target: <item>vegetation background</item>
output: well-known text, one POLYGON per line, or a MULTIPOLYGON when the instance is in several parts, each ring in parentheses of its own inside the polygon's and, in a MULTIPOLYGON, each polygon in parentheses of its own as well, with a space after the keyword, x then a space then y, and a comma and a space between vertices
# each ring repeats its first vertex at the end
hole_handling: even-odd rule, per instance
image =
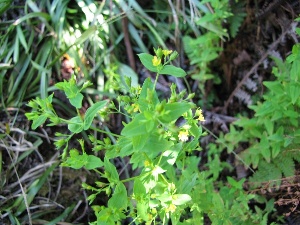
MULTIPOLYGON (((299 23, 297 19, 300 12, 299 1, 228 0, 165 0, 161 1, 115 0, 98 1, 84 0, 22 0, 2 0, 0 4, 0 99, 0 224, 86 224, 95 220, 93 210, 87 201, 91 191, 82 188, 82 183, 92 184, 102 178, 85 169, 75 170, 60 166, 62 151, 56 148, 54 141, 56 132, 67 133, 67 126, 41 126, 36 130, 32 130, 25 114, 31 110, 27 105, 29 101, 37 97, 44 99, 54 93, 55 110, 61 118, 70 118, 77 113, 62 92, 54 85, 76 75, 78 85, 90 80, 94 84, 84 90, 84 103, 79 113, 84 114, 91 103, 105 99, 115 102, 123 92, 120 84, 130 77, 133 85, 142 84, 148 76, 154 81, 156 75, 145 69, 136 54, 143 53, 155 54, 153 48, 171 49, 178 52, 179 56, 173 64, 187 71, 187 76, 183 78, 160 76, 156 87, 161 99, 171 97, 170 85, 175 82, 178 93, 184 90, 189 94, 195 94, 191 101, 203 110, 205 121, 201 125, 207 134, 199 140, 201 151, 194 153, 200 160, 197 168, 207 174, 206 182, 210 184, 213 192, 236 190, 237 195, 214 204, 202 212, 202 224, 230 224, 221 221, 212 213, 219 210, 217 204, 221 207, 222 216, 231 218, 231 210, 240 207, 241 202, 247 204, 247 209, 256 214, 260 224, 296 224, 299 212, 299 112, 300 101, 299 76, 299 23)), ((106 120, 95 119, 94 124, 118 135, 123 127, 122 120, 127 122, 131 119, 121 114, 110 114, 106 120)), ((124 173, 134 176, 134 170, 126 166, 130 159, 125 157, 113 161, 120 174, 124 173)), ((74 137, 70 148, 80 147, 76 139, 83 138, 86 142, 86 149, 91 149, 92 144, 87 137, 92 133, 82 132, 74 137)), ((106 205, 107 197, 103 194, 95 199, 97 205, 106 205)), ((108 136, 96 131, 92 134, 100 141, 108 136)), ((231 224, 241 224, 232 220, 231 224)), ((102 157, 100 152, 95 154, 102 157)))

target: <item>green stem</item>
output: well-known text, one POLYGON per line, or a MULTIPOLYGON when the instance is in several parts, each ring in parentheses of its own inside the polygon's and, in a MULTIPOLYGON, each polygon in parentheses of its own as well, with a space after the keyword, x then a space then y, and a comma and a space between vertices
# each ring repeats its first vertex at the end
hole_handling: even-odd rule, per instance
POLYGON ((154 81, 153 92, 155 90, 158 79, 158 78, 160 74, 158 72, 156 75, 155 83, 154 81))
POLYGON ((110 135, 117 137, 121 137, 121 135, 119 135, 106 131, 96 128, 92 126, 89 128, 91 129, 98 132, 110 135))

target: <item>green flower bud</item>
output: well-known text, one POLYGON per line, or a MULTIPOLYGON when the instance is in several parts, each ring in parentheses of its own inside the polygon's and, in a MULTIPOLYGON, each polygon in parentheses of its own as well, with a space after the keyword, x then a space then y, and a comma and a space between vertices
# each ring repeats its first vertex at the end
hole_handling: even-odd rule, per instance
POLYGON ((175 51, 170 55, 170 60, 173 60, 177 58, 179 54, 177 53, 179 52, 175 51))

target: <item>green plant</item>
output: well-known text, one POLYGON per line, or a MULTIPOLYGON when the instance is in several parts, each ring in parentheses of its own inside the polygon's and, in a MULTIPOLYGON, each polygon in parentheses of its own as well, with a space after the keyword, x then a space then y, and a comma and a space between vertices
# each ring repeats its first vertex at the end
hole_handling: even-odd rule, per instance
POLYGON ((300 162, 299 153, 299 112, 300 103, 299 99, 300 93, 299 74, 300 44, 295 44, 292 49, 292 53, 288 56, 284 62, 280 59, 272 57, 276 65, 272 71, 276 79, 273 81, 265 81, 264 84, 268 89, 263 98, 263 102, 258 102, 257 105, 250 106, 250 109, 254 110, 255 114, 253 118, 248 118, 242 117, 230 128, 230 132, 224 136, 225 141, 231 147, 227 150, 230 152, 241 143, 247 143, 249 147, 246 148, 240 155, 246 164, 258 169, 250 180, 253 182, 253 187, 259 186, 263 183, 267 183, 271 187, 279 187, 282 177, 290 177, 295 175, 295 161, 300 162))
MULTIPOLYGON (((221 42, 223 42, 227 39, 229 39, 229 32, 234 38, 246 14, 242 12, 243 3, 233 3, 232 8, 227 0, 207 0, 198 2, 196 11, 200 11, 195 19, 195 24, 199 26, 202 33, 200 34, 195 33, 196 37, 192 37, 191 35, 185 35, 183 38, 184 49, 190 61, 190 65, 195 65, 193 69, 189 73, 193 79, 199 82, 199 86, 202 96, 205 92, 205 83, 210 80, 216 84, 220 84, 221 80, 219 76, 212 73, 210 64, 214 60, 218 58, 223 49, 221 42), (229 22, 229 31, 223 26, 224 22, 229 22), (236 9, 239 13, 233 13, 236 9)), ((210 104, 209 99, 207 99, 207 104, 210 104)))
POLYGON ((33 121, 32 128, 36 128, 48 119, 50 122, 49 126, 60 124, 67 124, 70 135, 57 133, 58 138, 55 143, 58 148, 64 148, 62 165, 77 169, 84 167, 95 172, 103 178, 93 184, 82 183, 83 188, 92 191, 87 200, 92 204, 99 195, 107 195, 108 200, 106 205, 93 205, 97 220, 94 224, 119 224, 127 218, 134 224, 167 224, 169 220, 174 224, 203 224, 203 217, 206 213, 215 224, 231 224, 235 221, 242 222, 249 224, 254 221, 258 224, 266 224, 266 217, 270 210, 258 215, 249 211, 248 201, 256 196, 244 192, 242 187, 243 181, 238 182, 228 177, 229 183, 233 188, 222 187, 219 192, 215 191, 214 180, 210 178, 211 172, 198 170, 199 158, 196 153, 201 150, 198 140, 203 134, 199 121, 205 121, 201 110, 190 101, 194 94, 186 96, 185 92, 176 93, 176 85, 171 85, 171 96, 166 100, 159 100, 155 87, 159 74, 167 74, 181 78, 187 74, 181 69, 169 64, 178 56, 177 52, 157 48, 154 56, 146 53, 139 54, 140 60, 147 69, 157 74, 154 83, 148 77, 142 86, 131 86, 129 78, 125 80, 124 89, 128 91, 128 95, 120 96, 118 108, 114 102, 102 101, 93 104, 82 116, 78 110, 81 106, 82 98, 80 92, 91 83, 85 83, 81 88, 77 87, 74 76, 71 80, 58 83, 57 87, 63 90, 73 106, 77 109, 78 115, 68 120, 59 118, 52 107, 53 94, 45 99, 38 98, 29 102, 32 112, 26 114, 27 118, 33 121), (104 118, 105 115, 116 112, 123 114, 130 119, 127 123, 123 122, 124 127, 119 135, 102 130, 93 125, 93 119, 97 116, 104 118), (68 142, 75 133, 92 129, 109 136, 102 140, 98 140, 90 134, 89 138, 93 145, 93 153, 87 151, 83 140, 79 140, 81 149, 68 149, 68 142), (129 175, 127 168, 123 168, 125 172, 125 178, 120 178, 120 174, 113 162, 118 159, 124 160, 129 157, 126 167, 130 166, 136 175, 129 175), (184 118, 184 123, 180 125, 176 123, 180 117, 184 118), (104 152, 104 159, 97 156, 98 151, 104 152), (232 207, 239 210, 232 211, 232 207), (264 222, 259 222, 262 217, 264 222))

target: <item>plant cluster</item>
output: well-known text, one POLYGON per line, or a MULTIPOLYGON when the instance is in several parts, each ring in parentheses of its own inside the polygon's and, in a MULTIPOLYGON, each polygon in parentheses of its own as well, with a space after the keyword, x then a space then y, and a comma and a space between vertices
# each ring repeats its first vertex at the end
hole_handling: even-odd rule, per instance
MULTIPOLYGON (((251 165, 258 170, 249 181, 254 182, 253 188, 259 186, 263 183, 268 183, 268 187, 279 187, 282 177, 291 177, 295 175, 295 162, 300 162, 299 153, 299 141, 298 137, 299 133, 299 117, 298 112, 300 104, 299 99, 300 94, 299 87, 299 62, 297 61, 300 57, 300 44, 295 44, 290 55, 284 61, 278 58, 272 57, 276 64, 272 71, 275 77, 275 81, 265 81, 264 84, 269 90, 263 96, 263 101, 249 107, 256 113, 253 118, 242 117, 232 125, 229 133, 224 136, 224 140, 229 147, 227 151, 231 152, 241 143, 247 143, 249 147, 240 154, 241 157, 247 165, 251 165)), ((297 32, 299 35, 299 28, 297 32)))
POLYGON ((127 218, 131 223, 140 224, 167 224, 169 220, 174 224, 203 223, 204 214, 207 214, 214 224, 235 224, 239 223, 248 224, 266 224, 268 214, 272 211, 272 202, 268 202, 266 212, 257 208, 255 213, 249 211, 248 202, 256 197, 243 192, 243 186, 244 180, 236 181, 228 176, 229 186, 222 186, 216 193, 213 179, 211 179, 211 171, 199 171, 198 165, 200 160, 196 152, 201 151, 199 140, 204 134, 198 122, 205 121, 202 112, 191 100, 193 93, 187 96, 185 92, 177 93, 175 85, 171 85, 171 96, 166 100, 159 100, 155 87, 156 82, 160 74, 167 74, 177 77, 182 77, 187 74, 181 69, 168 64, 178 56, 177 52, 157 48, 154 56, 146 53, 138 54, 141 61, 146 68, 153 72, 157 73, 154 83, 148 77, 142 86, 132 87, 128 78, 125 89, 130 90, 128 95, 119 97, 119 108, 114 102, 100 101, 88 108, 85 114, 81 115, 78 110, 81 107, 82 98, 80 92, 90 84, 86 82, 81 88, 77 87, 75 79, 58 83, 57 87, 63 90, 70 102, 78 111, 78 115, 68 120, 58 117, 52 105, 53 94, 46 99, 38 98, 29 102, 32 112, 26 114, 29 120, 33 121, 32 128, 42 125, 47 119, 51 122, 47 126, 53 126, 59 124, 67 124, 70 135, 57 133, 56 147, 64 148, 62 165, 77 169, 84 167, 99 174, 102 179, 92 184, 83 183, 82 187, 93 192, 88 198, 91 204, 101 194, 106 194, 109 198, 105 206, 93 205, 97 220, 94 224, 119 224, 127 218), (130 118, 129 122, 125 123, 120 135, 110 133, 111 138, 106 138, 102 141, 90 135, 89 138, 93 145, 93 154, 87 154, 83 140, 78 140, 82 149, 68 149, 68 143, 73 134, 92 129, 106 133, 93 126, 93 118, 104 113, 120 112, 130 118), (121 179, 120 174, 113 162, 117 158, 123 158, 129 156, 128 165, 138 174, 121 179), (100 150, 105 154, 103 158, 96 155, 100 150), (178 119, 183 119, 183 123, 177 125, 178 119))

